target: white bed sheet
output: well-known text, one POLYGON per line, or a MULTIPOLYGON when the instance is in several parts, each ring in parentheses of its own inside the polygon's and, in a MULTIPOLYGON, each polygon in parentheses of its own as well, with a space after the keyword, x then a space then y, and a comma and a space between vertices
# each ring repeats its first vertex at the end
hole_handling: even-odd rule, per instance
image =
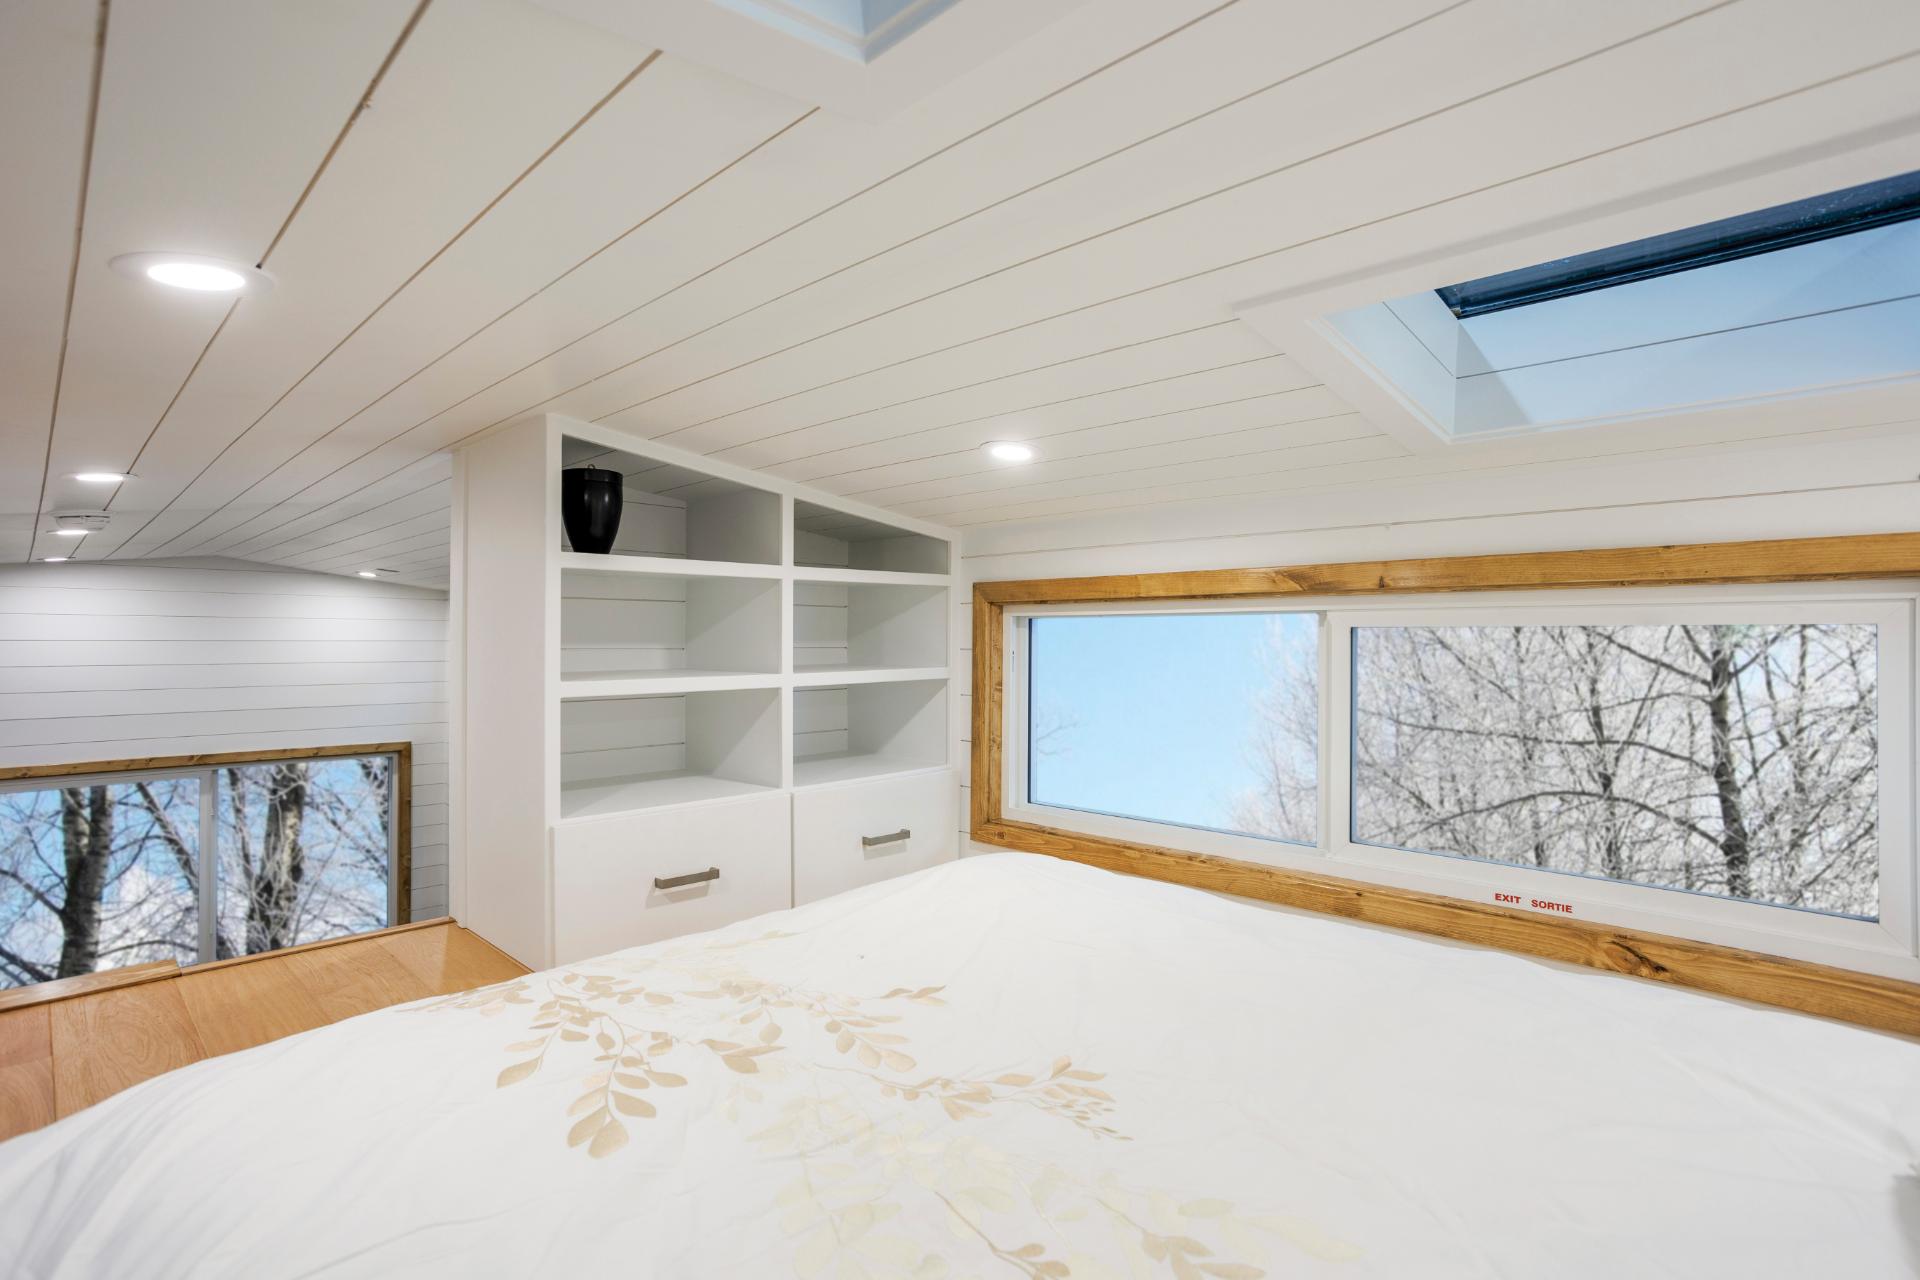
POLYGON ((1009 854, 975 858, 699 937, 618 953, 470 995, 383 1011, 163 1076, 0 1148, 0 1272, 17 1277, 538 1276, 749 1277, 1168 1276, 1891 1277, 1920 1273, 1920 1045, 1836 1024, 1240 904, 1045 858, 1009 854))

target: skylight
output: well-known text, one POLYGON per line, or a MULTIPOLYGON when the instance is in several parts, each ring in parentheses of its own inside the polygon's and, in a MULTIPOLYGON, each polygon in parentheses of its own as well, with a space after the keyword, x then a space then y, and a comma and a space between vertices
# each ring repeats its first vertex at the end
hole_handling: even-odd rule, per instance
POLYGON ((867 63, 950 7, 956 0, 721 0, 725 5, 768 26, 809 41, 840 56, 867 63))
POLYGON ((1859 232, 1920 217, 1920 172, 1914 172, 1610 247, 1439 288, 1435 291, 1457 319, 1462 319, 1723 263, 1859 232))
POLYGON ((1880 389, 1891 413, 1920 394, 1920 171, 1480 278, 1316 315, 1305 295, 1243 312, 1257 327, 1415 449, 1567 429, 1666 420, 1736 406, 1880 389))

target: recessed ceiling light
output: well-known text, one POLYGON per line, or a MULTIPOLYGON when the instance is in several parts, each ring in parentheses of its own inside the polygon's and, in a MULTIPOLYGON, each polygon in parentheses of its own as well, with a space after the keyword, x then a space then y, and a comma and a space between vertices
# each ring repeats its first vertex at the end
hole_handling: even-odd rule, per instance
POLYGON ((41 562, 46 563, 62 563, 68 561, 68 557, 60 556, 41 557, 41 562))
POLYGON ((989 457, 997 461, 1011 463, 1024 463, 1033 460, 1037 451, 1028 443, 1016 441, 993 441, 981 446, 989 457))
POLYGON ((90 530, 79 527, 59 528, 52 531, 54 536, 67 537, 85 537, 90 530))
POLYGON ((234 292, 240 290, 247 280, 244 275, 230 268, 203 263, 181 262, 161 262, 147 266, 145 273, 149 279, 173 287, 206 292, 234 292))
POLYGON ((272 289, 273 280, 266 272, 245 263, 192 254, 144 252, 120 255, 112 259, 109 265, 118 272, 176 288, 197 292, 260 294, 272 289))
POLYGON ((72 479, 83 483, 96 484, 117 484, 133 477, 128 473, 105 471, 84 471, 72 474, 72 479))
POLYGON ((379 577, 376 572, 369 570, 358 571, 357 576, 369 579, 373 579, 379 577))

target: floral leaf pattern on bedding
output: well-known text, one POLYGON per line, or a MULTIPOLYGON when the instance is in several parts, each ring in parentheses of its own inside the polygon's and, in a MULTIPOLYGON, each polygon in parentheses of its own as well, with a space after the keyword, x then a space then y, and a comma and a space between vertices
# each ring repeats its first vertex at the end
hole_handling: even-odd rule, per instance
POLYGON ((505 1046, 515 1058, 496 1076, 499 1089, 586 1063, 580 1092, 566 1109, 566 1143, 593 1158, 609 1158, 629 1144, 629 1122, 654 1119, 693 1074, 730 1087, 723 1111, 762 1156, 797 1170, 771 1206, 794 1247, 793 1265, 799 1276, 958 1278, 988 1260, 994 1273, 1037 1278, 1167 1275, 1180 1280, 1258 1280, 1268 1243, 1276 1237, 1327 1261, 1355 1252, 1287 1219, 1241 1213, 1228 1200, 1174 1196, 1105 1177, 1092 1181, 1056 1163, 991 1145, 972 1123, 1025 1110, 1077 1130, 1094 1143, 1131 1141, 1114 1123, 1120 1106, 1100 1074, 1063 1055, 1044 1065, 983 1073, 928 1071, 914 1043, 915 1020, 946 1004, 940 986, 898 987, 870 997, 763 980, 742 969, 733 955, 752 940, 595 963, 620 973, 568 971, 538 975, 419 1006, 424 1010, 463 1010, 488 1017, 528 1013, 531 1035, 505 1046), (946 1223, 946 1238, 926 1239, 928 1221, 946 1223), (803 1076, 806 1088, 780 1091, 780 1081, 803 1076))

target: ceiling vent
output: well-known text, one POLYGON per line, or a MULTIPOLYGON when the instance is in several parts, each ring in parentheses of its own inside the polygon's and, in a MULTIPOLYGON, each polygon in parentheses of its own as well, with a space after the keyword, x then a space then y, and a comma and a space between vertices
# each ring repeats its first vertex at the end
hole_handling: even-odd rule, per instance
POLYGON ((72 536, 104 530, 109 525, 110 517, 105 511, 81 511, 72 510, 55 513, 53 517, 55 531, 68 536, 72 536))

